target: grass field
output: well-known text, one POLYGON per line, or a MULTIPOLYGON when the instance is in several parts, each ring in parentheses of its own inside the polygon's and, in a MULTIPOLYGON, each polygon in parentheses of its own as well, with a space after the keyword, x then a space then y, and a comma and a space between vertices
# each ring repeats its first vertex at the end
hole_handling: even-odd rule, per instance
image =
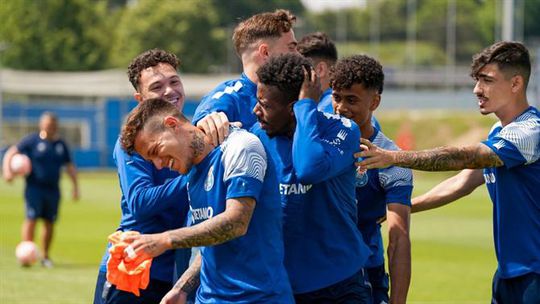
MULTIPOLYGON (((69 201, 70 185, 66 178, 62 183, 64 197, 52 252, 56 267, 52 269, 44 269, 39 266, 24 269, 18 266, 14 257, 14 249, 20 238, 20 224, 23 218, 22 179, 10 185, 0 182, 0 303, 55 303, 91 303, 98 265, 104 249, 106 236, 114 230, 119 220, 119 193, 115 172, 81 173, 81 186, 82 200, 76 203, 69 201)), ((484 188, 480 188, 470 196, 450 206, 436 210, 413 215, 411 232, 413 249, 413 276, 408 303, 485 303, 489 301, 491 276, 496 266, 491 235, 491 204, 484 188)), ((431 173, 416 174, 416 193, 421 193, 448 175, 431 173)))

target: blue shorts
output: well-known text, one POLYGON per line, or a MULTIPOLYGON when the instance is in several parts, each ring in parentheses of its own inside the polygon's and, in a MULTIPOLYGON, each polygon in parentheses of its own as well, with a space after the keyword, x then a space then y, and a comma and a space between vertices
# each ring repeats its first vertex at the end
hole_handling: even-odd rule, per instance
POLYGON ((508 303, 515 304, 540 304, 540 274, 536 273, 530 273, 517 277, 506 279, 500 277, 497 270, 493 278, 492 291, 492 304, 504 304, 508 303))
POLYGON ((119 290, 113 285, 106 281, 106 272, 99 272, 94 295, 94 304, 136 304, 155 303, 159 303, 161 300, 173 287, 172 283, 151 279, 146 289, 140 291, 140 297, 137 297, 134 293, 119 290))
POLYGON ((300 294, 295 294, 294 297, 297 304, 318 304, 316 303, 324 304, 328 303, 343 304, 373 304, 372 294, 371 296, 372 291, 368 281, 367 273, 363 269, 349 278, 330 286, 311 292, 300 294))
POLYGON ((372 292, 374 303, 389 303, 389 279, 388 275, 385 271, 384 263, 383 265, 366 269, 372 289, 372 292))
POLYGON ((53 222, 55 222, 57 218, 60 199, 60 190, 57 188, 43 188, 39 187, 27 186, 25 190, 26 219, 36 220, 34 219, 41 218, 53 222))

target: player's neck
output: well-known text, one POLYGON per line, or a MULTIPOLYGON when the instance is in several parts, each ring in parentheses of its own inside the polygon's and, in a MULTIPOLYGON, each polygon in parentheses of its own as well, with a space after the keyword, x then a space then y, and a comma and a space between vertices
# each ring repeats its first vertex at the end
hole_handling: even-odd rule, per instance
POLYGON ((191 146, 195 146, 200 145, 200 148, 194 147, 193 148, 198 150, 198 154, 197 152, 193 160, 193 164, 198 164, 202 162, 206 157, 215 147, 212 143, 212 139, 208 136, 202 131, 198 129, 196 129, 197 135, 201 140, 191 146))
POLYGON ((360 127, 361 135, 362 138, 367 139, 369 140, 373 135, 375 130, 373 126, 371 124, 371 118, 370 121, 366 123, 362 126, 360 127))
POLYGON ((253 63, 245 63, 243 66, 243 71, 247 78, 257 85, 258 83, 258 77, 256 73, 259 67, 259 66, 253 63))
POLYGON ((513 121, 520 115, 530 106, 525 95, 517 101, 508 104, 505 108, 495 112, 495 114, 501 122, 503 127, 509 124, 513 121))
POLYGON ((43 130, 39 132, 39 137, 43 140, 48 140, 50 141, 54 139, 54 136, 43 130))

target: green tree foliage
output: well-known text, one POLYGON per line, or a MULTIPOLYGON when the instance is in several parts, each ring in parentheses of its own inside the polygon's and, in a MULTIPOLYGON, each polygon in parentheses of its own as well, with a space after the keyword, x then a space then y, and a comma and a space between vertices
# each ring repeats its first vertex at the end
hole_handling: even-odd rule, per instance
POLYGON ((45 1, 23 0, 11 1, 1 1, 0 8, 0 19, 2 23, 0 27, 0 41, 3 50, 0 54, 2 66, 18 69, 47 70, 92 70, 104 68, 107 64, 108 48, 107 39, 106 1, 76 0, 49 0, 45 1))
POLYGON ((277 9, 285 9, 289 10, 297 16, 303 14, 304 8, 300 0, 221 0, 212 0, 213 5, 215 6, 218 12, 220 26, 234 26, 240 21, 260 12, 273 11, 277 9))
POLYGON ((119 21, 115 39, 111 40, 114 45, 112 55, 112 60, 115 67, 125 68, 133 57, 148 49, 155 48, 161 48, 178 55, 182 63, 181 70, 185 72, 207 72, 213 65, 222 63, 225 52, 225 33, 217 28, 218 18, 217 13, 210 0, 184 0, 180 1, 172 0, 139 0, 133 5, 127 7, 119 21))

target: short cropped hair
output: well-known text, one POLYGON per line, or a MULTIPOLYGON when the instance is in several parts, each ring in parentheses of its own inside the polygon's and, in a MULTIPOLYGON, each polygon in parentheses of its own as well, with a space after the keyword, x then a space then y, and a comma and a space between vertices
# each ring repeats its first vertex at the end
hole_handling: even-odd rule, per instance
POLYGON ((309 73, 312 68, 310 61, 301 55, 293 53, 288 53, 278 56, 272 57, 258 69, 257 74, 260 83, 277 87, 279 91, 283 94, 283 104, 287 104, 296 101, 300 92, 304 78, 304 69, 309 73))
POLYGON ((139 89, 139 80, 141 72, 144 69, 158 65, 160 63, 165 63, 171 65, 176 71, 180 64, 180 62, 176 55, 168 52, 161 49, 152 49, 144 52, 140 54, 132 60, 129 65, 127 73, 130 81, 134 88, 138 91, 139 89))
POLYGON ((471 65, 471 76, 476 80, 481 69, 488 64, 495 63, 501 71, 506 77, 519 75, 524 78, 525 88, 527 87, 531 71, 531 64, 529 52, 523 44, 516 42, 500 41, 486 48, 473 56, 473 61, 471 65))
POLYGON ((322 32, 314 32, 302 37, 298 43, 297 50, 298 48, 299 53, 308 58, 319 60, 323 60, 327 61, 332 64, 336 63, 338 56, 336 47, 333 41, 329 38, 327 34, 322 32))
POLYGON ((120 141, 123 148, 130 154, 135 151, 135 140, 138 134, 145 128, 153 133, 164 130, 165 126, 162 119, 167 116, 173 116, 178 118, 182 121, 188 121, 183 115, 174 105, 163 99, 159 98, 144 100, 129 114, 122 129, 120 141))
POLYGON ((287 10, 279 9, 274 12, 268 12, 257 14, 238 24, 234 30, 233 37, 232 38, 236 53, 240 56, 248 47, 259 39, 274 38, 279 38, 282 34, 290 31, 296 20, 296 16, 295 16, 287 10))
POLYGON ((349 89, 355 84, 361 84, 365 87, 363 88, 376 90, 380 94, 382 95, 384 83, 384 74, 382 66, 377 60, 366 55, 354 55, 340 60, 330 69, 330 85, 333 90, 340 89, 349 89))

